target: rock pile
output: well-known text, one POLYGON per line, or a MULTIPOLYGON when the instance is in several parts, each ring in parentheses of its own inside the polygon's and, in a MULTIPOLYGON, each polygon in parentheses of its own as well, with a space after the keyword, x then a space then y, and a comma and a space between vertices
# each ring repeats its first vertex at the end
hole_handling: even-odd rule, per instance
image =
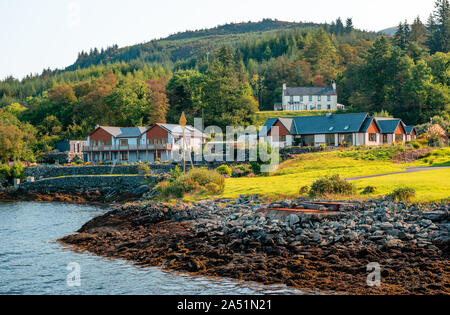
MULTIPOLYGON (((257 198, 240 198, 236 200, 201 201, 192 205, 179 204, 175 206, 170 206, 159 203, 152 203, 145 206, 133 206, 123 207, 112 212, 110 214, 137 218, 139 224, 146 222, 150 224, 171 220, 179 222, 189 221, 190 231, 199 236, 220 237, 226 236, 232 240, 233 246, 241 246, 254 242, 260 242, 268 253, 274 246, 283 246, 296 247, 304 245, 311 245, 322 247, 339 244, 349 247, 369 245, 378 248, 402 248, 406 243, 415 244, 419 247, 437 250, 433 241, 448 242, 450 238, 449 204, 441 204, 420 205, 384 200, 374 200, 366 202, 353 202, 337 215, 329 216, 304 213, 285 215, 269 215, 257 211, 268 206, 257 203, 257 198)), ((302 201, 283 201, 285 202, 270 204, 268 208, 291 208, 302 201)), ((323 206, 311 206, 318 209, 323 206)))

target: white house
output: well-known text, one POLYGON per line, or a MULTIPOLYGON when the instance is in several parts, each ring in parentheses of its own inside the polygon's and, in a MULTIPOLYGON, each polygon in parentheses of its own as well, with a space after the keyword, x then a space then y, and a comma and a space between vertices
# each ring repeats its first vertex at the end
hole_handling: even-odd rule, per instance
POLYGON ((328 87, 288 87, 283 83, 282 100, 282 104, 275 104, 275 111, 300 111, 323 110, 335 110, 345 107, 342 105, 338 104, 338 97, 336 83, 333 83, 333 85, 328 87))

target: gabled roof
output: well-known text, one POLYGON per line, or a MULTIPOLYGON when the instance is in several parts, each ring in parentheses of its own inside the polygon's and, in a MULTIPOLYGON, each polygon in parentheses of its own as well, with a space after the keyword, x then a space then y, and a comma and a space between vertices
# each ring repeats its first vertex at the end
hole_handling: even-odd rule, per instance
POLYGON ((103 129, 114 137, 117 138, 137 138, 147 130, 148 130, 148 127, 120 127, 102 126, 97 127, 94 132, 99 129, 103 129))
POLYGON ((381 133, 386 134, 394 134, 400 123, 404 128, 406 127, 403 122, 399 119, 395 118, 375 118, 380 128, 381 133))
POLYGON ((337 95, 336 89, 335 91, 333 87, 287 87, 284 91, 284 95, 287 96, 299 96, 320 95, 326 95, 324 96, 331 95, 337 95))
POLYGON ((303 135, 324 134, 347 133, 351 133, 366 132, 373 120, 367 113, 357 113, 355 114, 344 114, 320 116, 308 116, 288 118, 269 118, 266 122, 265 127, 267 128, 266 133, 262 136, 266 136, 272 127, 279 121, 290 131, 291 135, 303 135))
POLYGON ((326 134, 343 133, 359 133, 368 116, 368 113, 359 113, 355 114, 344 114, 320 116, 315 116, 297 117, 293 118, 296 130, 295 134, 300 135, 326 134))
MULTIPOLYGON (((183 134, 183 130, 181 125, 169 124, 165 124, 159 123, 155 125, 157 125, 165 129, 170 133, 174 135, 181 135, 183 134)), ((188 134, 194 135, 194 133, 198 134, 200 136, 205 136, 203 132, 200 130, 195 128, 195 127, 189 125, 185 125, 185 133, 188 134)))
POLYGON ((413 130, 415 131, 415 127, 413 126, 405 126, 405 130, 407 135, 411 135, 413 130))
POLYGON ((362 127, 361 128, 360 132, 365 133, 367 132, 373 122, 375 122, 376 125, 379 130, 381 130, 376 120, 372 117, 367 117, 367 118, 364 123, 362 127))
POLYGON ((267 136, 267 135, 271 129, 277 122, 278 121, 280 121, 290 133, 291 134, 295 134, 296 132, 295 126, 294 122, 292 118, 285 118, 279 117, 281 118, 269 118, 266 122, 264 126, 265 127, 267 127, 262 130, 263 135, 261 136, 267 136))

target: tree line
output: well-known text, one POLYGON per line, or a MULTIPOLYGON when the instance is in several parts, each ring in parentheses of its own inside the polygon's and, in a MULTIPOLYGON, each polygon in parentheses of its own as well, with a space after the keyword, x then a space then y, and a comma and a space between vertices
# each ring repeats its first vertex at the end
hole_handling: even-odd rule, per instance
POLYGON ((206 125, 248 125, 254 123, 257 110, 272 110, 274 103, 281 101, 282 83, 292 86, 325 86, 334 81, 338 82, 339 102, 347 106, 347 112, 366 111, 371 113, 386 112, 402 119, 409 124, 423 124, 436 115, 448 121, 449 109, 450 54, 448 50, 449 0, 436 0, 436 8, 425 26, 418 17, 410 26, 407 22, 401 22, 395 35, 391 37, 363 32, 354 29, 351 18, 346 19, 345 24, 341 18, 320 28, 289 28, 246 37, 237 44, 226 43, 213 50, 200 51, 196 56, 174 62, 149 62, 141 59, 102 62, 101 55, 113 55, 119 48, 115 46, 105 50, 79 54, 81 59, 96 55, 101 63, 70 70, 46 70, 39 76, 31 75, 20 81, 12 77, 0 82, 0 160, 29 160, 37 154, 53 149, 56 141, 66 139, 83 139, 97 125, 132 126, 149 125, 159 122, 177 123, 182 110, 186 113, 190 124, 194 117, 203 117, 206 125))

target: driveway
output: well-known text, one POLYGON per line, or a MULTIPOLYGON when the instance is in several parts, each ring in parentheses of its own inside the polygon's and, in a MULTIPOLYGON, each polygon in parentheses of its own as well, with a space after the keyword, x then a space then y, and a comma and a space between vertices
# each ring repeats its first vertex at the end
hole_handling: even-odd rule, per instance
POLYGON ((410 173, 427 171, 443 169, 449 169, 450 167, 410 167, 412 168, 407 168, 405 171, 399 172, 381 174, 366 176, 358 177, 348 178, 345 180, 351 181, 369 178, 381 177, 386 176, 400 174, 410 173))

